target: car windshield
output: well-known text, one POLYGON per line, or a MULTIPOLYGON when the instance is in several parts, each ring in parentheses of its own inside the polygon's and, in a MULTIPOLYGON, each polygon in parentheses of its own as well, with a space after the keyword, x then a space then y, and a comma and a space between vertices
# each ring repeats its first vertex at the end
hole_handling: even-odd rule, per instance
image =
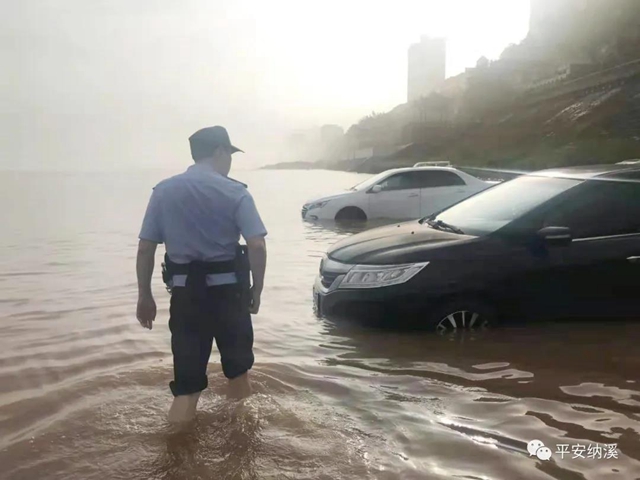
POLYGON ((498 185, 471 197, 457 204, 437 215, 434 219, 456 227, 468 235, 485 235, 493 232, 514 221, 543 203, 579 184, 580 180, 567 179, 537 176, 523 176, 498 185))
POLYGON ((349 190, 358 191, 366 190, 367 189, 379 182, 387 176, 389 172, 384 172, 369 178, 358 184, 350 188, 349 190))

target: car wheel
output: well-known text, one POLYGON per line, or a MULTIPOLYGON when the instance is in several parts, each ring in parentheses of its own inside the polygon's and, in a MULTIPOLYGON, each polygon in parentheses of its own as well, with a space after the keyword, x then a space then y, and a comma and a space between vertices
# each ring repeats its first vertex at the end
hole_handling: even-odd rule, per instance
POLYGON ((366 221, 367 217, 364 211, 357 207, 345 207, 336 214, 335 221, 366 221))
POLYGON ((492 307, 485 303, 472 298, 466 299, 462 298, 446 302, 440 306, 434 309, 427 314, 427 326, 431 329, 439 333, 445 333, 455 331, 487 328, 495 325, 497 321, 497 316, 495 311, 492 307))

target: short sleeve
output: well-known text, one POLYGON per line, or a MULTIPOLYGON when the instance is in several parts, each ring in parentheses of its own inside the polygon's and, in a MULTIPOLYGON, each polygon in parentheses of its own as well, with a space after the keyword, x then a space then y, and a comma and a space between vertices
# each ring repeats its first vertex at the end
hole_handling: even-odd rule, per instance
POLYGON ((164 239, 162 230, 161 217, 161 199, 160 194, 157 189, 154 189, 147 207, 139 236, 139 239, 151 241, 157 243, 163 243, 164 239))
POLYGON ((241 234, 245 240, 249 238, 263 236, 267 236, 267 231, 258 212, 252 196, 247 192, 240 201, 236 211, 235 219, 241 234))

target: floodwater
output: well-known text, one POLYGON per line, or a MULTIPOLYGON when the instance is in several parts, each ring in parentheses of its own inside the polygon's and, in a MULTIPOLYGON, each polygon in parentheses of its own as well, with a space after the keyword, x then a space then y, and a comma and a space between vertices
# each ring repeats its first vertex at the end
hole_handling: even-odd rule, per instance
POLYGON ((0 479, 463 479, 472 480, 503 479, 627 480, 640 478, 640 322, 534 324, 452 336, 384 331, 348 322, 320 320, 313 316, 311 289, 322 253, 333 243, 351 232, 335 227, 303 224, 299 212, 302 202, 313 195, 347 188, 363 178, 355 174, 328 172, 240 171, 236 176, 250 185, 270 233, 267 284, 260 315, 254 317, 256 365, 253 370, 256 394, 244 402, 230 404, 223 395, 225 383, 215 350, 210 363, 210 388, 204 393, 196 425, 189 432, 173 433, 164 420, 171 398, 167 383, 172 379, 169 332, 167 325, 169 299, 156 269, 153 284, 159 312, 153 331, 142 330, 135 318, 136 297, 135 259, 138 229, 152 185, 171 172, 116 174, 47 174, 3 173, 0 177, 1 214, 0 259, 0 479), (535 438, 553 451, 547 462, 527 453, 527 443, 535 438))

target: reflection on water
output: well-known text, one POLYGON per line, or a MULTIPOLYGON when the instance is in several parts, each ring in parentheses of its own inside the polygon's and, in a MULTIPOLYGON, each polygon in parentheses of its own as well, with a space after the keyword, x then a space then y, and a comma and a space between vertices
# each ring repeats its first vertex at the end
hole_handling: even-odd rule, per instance
POLYGON ((313 316, 310 291, 320 258, 329 246, 344 237, 375 225, 343 225, 301 222, 299 208, 318 184, 338 189, 357 183, 353 175, 334 172, 264 172, 244 172, 269 230, 269 270, 262 313, 254 318, 256 365, 252 373, 257 394, 242 402, 227 402, 217 352, 211 357, 209 389, 203 394, 200 413, 189 432, 173 432, 163 419, 171 399, 167 385, 172 375, 168 327, 168 298, 156 274, 157 322, 151 333, 140 329, 134 317, 136 294, 134 265, 137 229, 154 179, 146 175, 107 178, 108 185, 78 176, 49 178, 30 175, 0 178, 0 201, 24 197, 14 210, 0 213, 9 234, 0 239, 0 281, 3 287, 0 351, 0 478, 15 479, 452 479, 640 479, 640 356, 637 345, 640 329, 638 322, 586 322, 544 323, 443 336, 375 328, 348 320, 319 320, 313 316), (581 445, 616 444, 618 459, 559 458, 545 462, 529 455, 525 445, 536 438, 554 450, 557 444, 581 445))
POLYGON ((319 237, 325 239, 327 234, 335 234, 337 239, 362 232, 370 229, 408 220, 400 220, 396 221, 387 219, 375 219, 377 220, 359 221, 333 221, 327 220, 305 221, 305 230, 310 234, 306 237, 312 241, 319 237))

